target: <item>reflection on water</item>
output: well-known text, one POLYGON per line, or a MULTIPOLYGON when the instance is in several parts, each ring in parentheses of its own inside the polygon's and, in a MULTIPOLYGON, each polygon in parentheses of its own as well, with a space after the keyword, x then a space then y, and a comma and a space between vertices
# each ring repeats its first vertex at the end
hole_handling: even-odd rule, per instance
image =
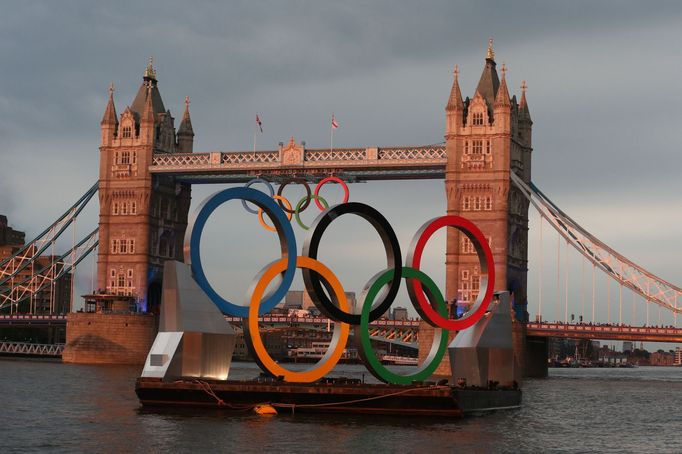
MULTIPOLYGON (((499 412, 452 421, 440 418, 409 418, 356 415, 329 415, 283 414, 273 417, 258 416, 252 413, 235 414, 203 409, 142 409, 134 393, 134 382, 139 372, 138 367, 65 365, 52 362, 17 360, 0 360, 0 394, 2 398, 0 435, 4 452, 40 451, 45 452, 162 452, 232 451, 249 452, 323 452, 327 453, 364 451, 439 452, 465 451, 482 452, 682 452, 682 440, 679 430, 682 425, 682 368, 594 369, 555 369, 548 380, 528 380, 524 386, 524 402, 521 409, 499 412)), ((349 365, 338 367, 337 375, 375 381, 362 366, 349 365)), ((232 378, 251 378, 259 373, 257 365, 237 362, 234 366, 232 378)))

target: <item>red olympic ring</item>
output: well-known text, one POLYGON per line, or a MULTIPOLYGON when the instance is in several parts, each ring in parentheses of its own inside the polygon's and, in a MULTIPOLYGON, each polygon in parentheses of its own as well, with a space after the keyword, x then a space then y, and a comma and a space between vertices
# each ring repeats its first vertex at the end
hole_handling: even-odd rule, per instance
MULTIPOLYGON (((322 186, 328 182, 332 181, 341 184, 344 191, 344 198, 342 203, 348 202, 349 198, 349 189, 345 182, 341 179, 335 176, 331 176, 323 179, 318 183, 315 189, 314 194, 319 197, 319 192, 322 186)), ((325 209, 319 201, 318 199, 315 199, 315 203, 321 211, 324 211, 325 209)))
POLYGON ((454 227, 466 235, 475 247, 481 266, 480 280, 482 285, 485 284, 485 293, 479 292, 477 300, 477 309, 472 313, 460 319, 449 320, 437 313, 426 298, 421 282, 415 279, 407 279, 407 287, 409 296, 421 317, 431 325, 449 330, 458 331, 468 328, 477 322, 487 310, 493 297, 495 277, 495 270, 492 252, 484 235, 476 225, 467 219, 458 216, 450 215, 433 219, 425 223, 416 233, 407 256, 407 266, 419 270, 423 251, 426 244, 435 231, 443 227, 454 227))

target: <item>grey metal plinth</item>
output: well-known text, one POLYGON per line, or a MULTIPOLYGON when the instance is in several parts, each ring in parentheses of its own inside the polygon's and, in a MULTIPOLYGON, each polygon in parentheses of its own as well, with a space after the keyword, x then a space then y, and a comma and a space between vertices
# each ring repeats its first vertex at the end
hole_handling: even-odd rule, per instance
POLYGON ((154 377, 173 380, 179 377, 193 377, 225 380, 228 376, 235 343, 235 331, 215 305, 193 280, 189 266, 176 261, 167 261, 164 267, 162 299, 159 332, 149 353, 141 377, 154 377))
POLYGON ((501 386, 513 386, 515 382, 520 384, 520 372, 515 366, 512 336, 512 324, 511 311, 508 292, 498 292, 495 296, 488 312, 475 324, 471 327, 458 333, 448 348, 452 374, 452 380, 457 383, 486 388, 494 381, 501 386))

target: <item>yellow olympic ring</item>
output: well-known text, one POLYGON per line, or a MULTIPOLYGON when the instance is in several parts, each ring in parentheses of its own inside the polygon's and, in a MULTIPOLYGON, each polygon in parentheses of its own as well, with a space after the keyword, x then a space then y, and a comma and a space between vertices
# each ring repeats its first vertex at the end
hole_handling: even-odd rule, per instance
MULTIPOLYGON (((289 201, 281 195, 276 195, 271 198, 282 201, 286 206, 290 212, 286 213, 289 221, 291 221, 293 212, 292 207, 289 201)), ((270 226, 265 223, 263 216, 263 209, 259 207, 258 214, 259 220, 262 226, 266 229, 275 233, 276 229, 270 226)))
MULTIPOLYGON (((280 376, 289 382, 303 382, 308 383, 317 381, 331 371, 341 358, 349 336, 350 327, 347 323, 335 322, 332 340, 326 353, 312 369, 298 372, 286 369, 273 360, 266 350, 259 332, 258 319, 259 306, 264 293, 269 283, 287 268, 287 257, 272 263, 263 271, 253 291, 249 308, 249 312, 244 334, 245 339, 258 364, 266 371, 275 376, 280 376)), ((343 287, 331 270, 317 260, 304 256, 299 256, 296 260, 296 267, 309 269, 319 274, 330 286, 329 292, 336 295, 340 309, 346 312, 350 310, 343 287)))

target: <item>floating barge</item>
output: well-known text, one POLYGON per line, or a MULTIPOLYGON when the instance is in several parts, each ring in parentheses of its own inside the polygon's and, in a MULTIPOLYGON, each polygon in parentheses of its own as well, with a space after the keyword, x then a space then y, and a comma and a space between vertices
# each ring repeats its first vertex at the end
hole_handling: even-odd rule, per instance
POLYGON ((267 404, 281 411, 315 413, 339 413, 414 416, 430 416, 458 418, 469 412, 514 408, 519 407, 521 402, 521 390, 491 390, 458 388, 447 385, 429 385, 425 384, 403 385, 366 384, 353 380, 329 380, 309 384, 259 380, 243 381, 193 380, 189 379, 165 382, 160 379, 141 377, 136 381, 136 393, 143 406, 179 406, 219 408, 229 411, 249 411, 260 405, 267 404))

